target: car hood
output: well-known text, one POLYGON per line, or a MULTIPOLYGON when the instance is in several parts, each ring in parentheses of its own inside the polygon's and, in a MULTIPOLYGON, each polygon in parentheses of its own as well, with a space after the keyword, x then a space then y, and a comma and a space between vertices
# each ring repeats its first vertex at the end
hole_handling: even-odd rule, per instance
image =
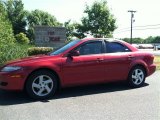
POLYGON ((54 58, 58 56, 56 56, 42 55, 37 55, 35 56, 31 56, 19 59, 7 62, 6 66, 7 65, 17 65, 26 63, 31 62, 40 61, 41 60, 45 60, 46 58, 50 58, 50 57, 54 58))

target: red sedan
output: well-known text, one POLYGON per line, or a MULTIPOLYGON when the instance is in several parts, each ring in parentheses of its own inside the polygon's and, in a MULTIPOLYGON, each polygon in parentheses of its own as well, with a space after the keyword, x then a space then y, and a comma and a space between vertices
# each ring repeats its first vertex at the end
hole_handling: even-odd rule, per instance
POLYGON ((156 68, 155 64, 153 64, 154 56, 149 53, 139 51, 131 45, 123 41, 117 40, 113 40, 101 38, 89 38, 91 39, 75 40, 65 45, 59 49, 50 53, 46 55, 33 56, 14 61, 11 62, 0 68, 0 88, 8 90, 26 90, 29 95, 33 98, 40 99, 44 99, 49 97, 54 94, 59 87, 65 87, 90 84, 103 83, 117 81, 127 81, 130 86, 135 87, 141 87, 144 83, 146 77, 154 73, 156 68))

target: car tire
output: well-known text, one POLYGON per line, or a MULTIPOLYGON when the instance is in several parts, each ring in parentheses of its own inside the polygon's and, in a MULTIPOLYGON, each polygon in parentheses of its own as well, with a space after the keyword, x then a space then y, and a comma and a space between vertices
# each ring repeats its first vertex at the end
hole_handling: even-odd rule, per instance
POLYGON ((26 88, 26 91, 31 98, 36 99, 46 99, 50 97, 55 94, 55 93, 57 89, 57 79, 55 75, 51 72, 46 70, 38 70, 40 71, 36 71, 28 77, 25 88, 26 88))
POLYGON ((129 73, 128 80, 129 86, 136 88, 143 86, 145 81, 146 75, 145 69, 144 68, 140 66, 135 66, 137 67, 133 67, 129 73))

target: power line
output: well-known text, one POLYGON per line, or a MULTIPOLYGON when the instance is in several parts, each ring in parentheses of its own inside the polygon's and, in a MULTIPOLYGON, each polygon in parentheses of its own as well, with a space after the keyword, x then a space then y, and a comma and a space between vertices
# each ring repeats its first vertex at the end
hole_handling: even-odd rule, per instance
POLYGON ((149 27, 156 26, 160 26, 160 24, 153 24, 155 25, 150 25, 138 26, 134 26, 137 27, 149 27))
MULTIPOLYGON (((133 28, 133 30, 147 30, 152 29, 152 30, 156 29, 160 29, 160 27, 157 27, 153 28, 143 28, 137 29, 139 28, 135 29, 137 28, 133 28)), ((116 34, 126 32, 131 31, 129 30, 121 30, 123 31, 114 32, 114 34, 116 34)))
POLYGON ((135 29, 132 30, 142 30, 155 29, 160 29, 160 27, 155 27, 157 28, 147 28, 135 29))
MULTIPOLYGON (((138 28, 141 27, 139 28, 144 27, 149 27, 160 26, 160 24, 155 24, 151 25, 147 25, 139 26, 133 26, 132 28, 138 28)), ((124 28, 117 30, 119 31, 123 30, 127 30, 131 28, 130 27, 126 27, 128 28, 124 28)))

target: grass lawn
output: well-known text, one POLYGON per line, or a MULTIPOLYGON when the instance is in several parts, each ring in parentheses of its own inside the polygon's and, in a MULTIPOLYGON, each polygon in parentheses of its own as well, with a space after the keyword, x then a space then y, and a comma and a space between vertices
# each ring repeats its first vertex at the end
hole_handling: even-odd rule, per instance
POLYGON ((157 70, 160 70, 160 56, 155 56, 154 62, 157 66, 157 70))

